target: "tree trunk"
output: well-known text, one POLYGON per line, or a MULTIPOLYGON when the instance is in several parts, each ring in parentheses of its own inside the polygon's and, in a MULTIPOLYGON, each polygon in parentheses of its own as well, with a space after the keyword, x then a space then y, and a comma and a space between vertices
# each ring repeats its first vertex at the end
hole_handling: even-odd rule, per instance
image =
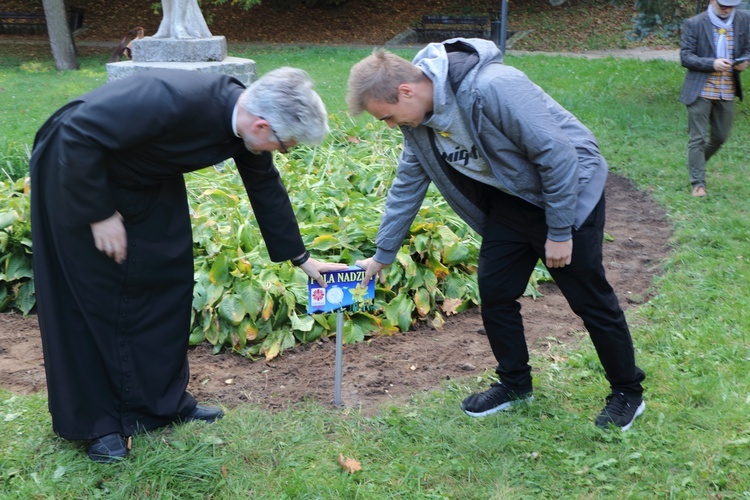
POLYGON ((75 70, 79 69, 74 42, 67 18, 64 0, 42 0, 46 19, 47 29, 53 56, 57 70, 75 70))

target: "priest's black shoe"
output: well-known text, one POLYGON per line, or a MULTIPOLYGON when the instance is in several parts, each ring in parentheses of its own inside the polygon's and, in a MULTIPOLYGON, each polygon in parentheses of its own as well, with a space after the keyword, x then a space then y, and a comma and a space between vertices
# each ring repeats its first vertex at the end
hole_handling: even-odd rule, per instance
POLYGON ((111 463, 123 460, 128 454, 127 443, 123 435, 117 433, 113 433, 91 440, 88 445, 87 452, 90 459, 98 463, 111 463))
POLYGON ((221 409, 217 407, 198 405, 196 405, 194 409, 187 415, 181 419, 184 422, 189 422, 198 420, 208 422, 213 422, 223 417, 224 415, 221 409))

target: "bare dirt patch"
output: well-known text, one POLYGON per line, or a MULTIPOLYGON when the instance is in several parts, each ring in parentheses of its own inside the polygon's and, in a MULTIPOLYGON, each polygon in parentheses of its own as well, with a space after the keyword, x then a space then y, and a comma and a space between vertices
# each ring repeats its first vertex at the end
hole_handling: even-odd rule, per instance
MULTIPOLYGON (((433 390, 442 380, 476 375, 495 366, 478 312, 473 310, 449 318, 444 328, 437 330, 422 325, 406 334, 372 338, 362 343, 344 346, 343 365, 342 404, 370 413, 388 403, 406 398, 420 391, 433 390)), ((333 338, 298 346, 269 363, 259 360, 254 362, 231 353, 212 354, 212 347, 205 343, 188 351, 191 370, 190 391, 201 401, 218 402, 229 408, 248 403, 272 410, 285 408, 305 400, 314 400, 326 405, 333 404, 335 343, 333 338)), ((611 173, 607 187, 607 222, 605 231, 615 239, 604 244, 604 262, 608 277, 625 309, 639 305, 648 300, 650 285, 668 251, 671 229, 663 211, 648 193, 639 191, 626 179, 611 173)), ((36 317, 0 313, 0 386, 17 393, 26 394, 46 390, 42 352, 36 317)), ((555 284, 543 284, 543 298, 522 298, 528 345, 536 352, 545 352, 552 337, 564 343, 577 342, 583 329, 580 319, 571 312, 555 284)))

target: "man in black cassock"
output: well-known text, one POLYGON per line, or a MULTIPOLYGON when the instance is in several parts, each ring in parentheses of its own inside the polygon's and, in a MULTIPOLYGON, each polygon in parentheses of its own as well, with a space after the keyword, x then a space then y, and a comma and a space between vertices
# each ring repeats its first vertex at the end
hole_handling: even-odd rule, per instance
POLYGON ((49 118, 36 135, 31 161, 31 213, 37 306, 43 345, 50 411, 55 432, 67 440, 89 440, 87 451, 92 460, 111 463, 128 455, 125 436, 179 421, 203 420, 211 422, 222 416, 221 409, 199 405, 186 390, 189 376, 187 357, 193 287, 192 230, 183 174, 234 158, 272 261, 291 260, 324 287, 321 272, 343 268, 346 264, 327 264, 308 257, 288 195, 272 160, 272 151, 303 143, 320 143, 328 132, 326 110, 305 71, 283 67, 265 75, 247 88, 231 76, 174 70, 153 70, 104 85, 68 103, 49 118))

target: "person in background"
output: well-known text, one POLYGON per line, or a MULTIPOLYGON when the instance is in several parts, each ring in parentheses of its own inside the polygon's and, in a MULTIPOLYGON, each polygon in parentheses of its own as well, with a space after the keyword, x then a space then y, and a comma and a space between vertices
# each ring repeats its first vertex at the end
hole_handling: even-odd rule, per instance
POLYGON ((740 73, 748 67, 750 55, 750 14, 735 9, 742 0, 710 0, 707 10, 685 21, 682 29, 680 57, 681 63, 687 70, 679 100, 688 107, 688 145, 687 164, 693 197, 703 197, 707 195, 705 176, 705 164, 729 138, 733 122, 735 97, 742 99, 740 73))
POLYGON ((645 408, 642 384, 646 374, 636 366, 633 344, 624 314, 601 265, 605 208, 604 189, 608 167, 591 132, 520 71, 502 63, 502 54, 492 41, 460 38, 428 45, 410 62, 380 48, 354 66, 349 75, 347 103, 353 115, 366 111, 391 127, 399 126, 405 138, 394 181, 387 196, 373 257, 356 262, 366 270, 363 285, 393 262, 424 199, 430 183, 434 183, 457 214, 483 237, 477 270, 483 322, 497 363, 498 380, 488 390, 465 398, 460 407, 471 417, 483 417, 533 399, 531 370, 519 302, 538 259, 542 259, 575 313, 583 319, 602 363, 611 390, 605 406, 594 422, 598 427, 628 429, 645 408))
POLYGON ((127 457, 126 436, 176 422, 213 421, 224 416, 219 408, 200 405, 186 390, 189 378, 188 353, 194 275, 191 219, 183 174, 234 158, 272 261, 290 260, 324 287, 321 271, 346 268, 346 264, 328 264, 312 259, 305 248, 289 198, 270 153, 275 150, 285 151, 298 143, 321 143, 328 131, 326 110, 307 73, 296 68, 281 68, 268 73, 247 88, 231 76, 176 70, 153 70, 108 83, 69 102, 50 117, 36 134, 31 160, 31 214, 36 295, 53 430, 67 440, 86 440, 88 457, 97 462, 113 462, 127 457))

